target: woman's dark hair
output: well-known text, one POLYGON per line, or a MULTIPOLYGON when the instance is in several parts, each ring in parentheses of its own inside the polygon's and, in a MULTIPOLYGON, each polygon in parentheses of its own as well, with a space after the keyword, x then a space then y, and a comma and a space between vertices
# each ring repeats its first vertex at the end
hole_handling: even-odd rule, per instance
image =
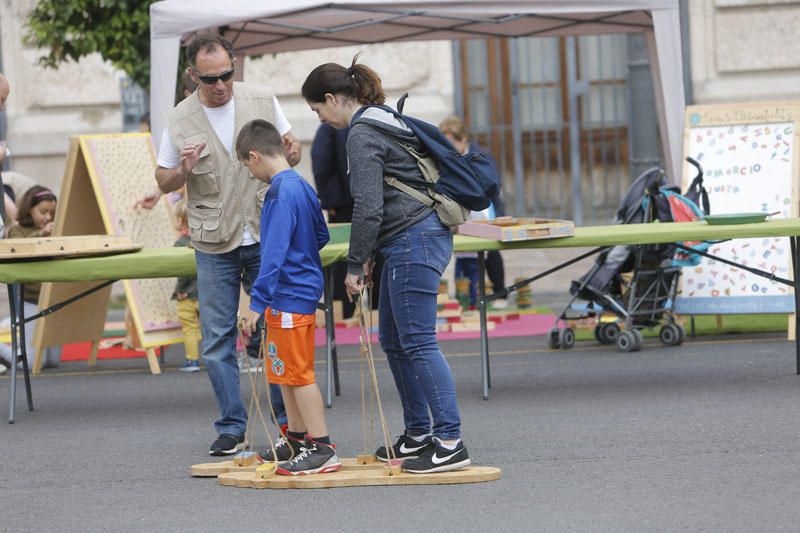
POLYGON ((38 185, 34 185, 25 192, 18 202, 17 209, 18 207, 17 221, 20 226, 27 227, 32 227, 34 223, 31 213, 32 208, 43 201, 57 201, 55 194, 48 188, 38 185))
POLYGON ((342 95, 347 98, 352 98, 364 105, 381 105, 385 103, 385 96, 380 78, 375 71, 365 65, 357 64, 358 54, 353 59, 350 68, 334 63, 326 63, 315 68, 308 76, 302 86, 301 93, 306 101, 316 103, 324 102, 326 93, 342 95))

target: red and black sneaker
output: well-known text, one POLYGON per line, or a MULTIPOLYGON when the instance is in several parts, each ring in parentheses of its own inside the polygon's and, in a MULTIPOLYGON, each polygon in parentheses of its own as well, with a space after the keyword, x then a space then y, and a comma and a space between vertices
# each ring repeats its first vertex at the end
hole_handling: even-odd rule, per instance
MULTIPOLYGON (((275 445, 275 451, 278 462, 288 461, 299 454, 304 445, 304 441, 295 439, 288 435, 284 435, 279 438, 275 445)), ((273 451, 271 447, 262 451, 257 454, 257 460, 261 463, 270 462, 274 462, 273 451)))
POLYGON ((335 446, 317 442, 307 438, 299 454, 294 457, 289 461, 278 465, 277 474, 291 476, 303 475, 334 472, 340 470, 342 466, 336 453, 335 446))

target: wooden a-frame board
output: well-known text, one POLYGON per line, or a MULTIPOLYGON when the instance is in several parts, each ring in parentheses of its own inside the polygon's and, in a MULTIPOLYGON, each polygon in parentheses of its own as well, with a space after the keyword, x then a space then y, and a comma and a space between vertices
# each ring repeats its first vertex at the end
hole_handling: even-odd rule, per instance
MULTIPOLYGON (((59 236, 99 234, 129 236, 133 242, 149 247, 168 247, 173 245, 176 237, 168 202, 162 201, 152 211, 134 207, 136 200, 154 188, 155 155, 148 132, 127 134, 87 135, 71 138, 66 166, 57 209, 54 234, 59 236)), ((130 334, 146 352, 151 372, 158 375, 160 369, 155 347, 182 342, 183 337, 171 297, 175 281, 171 278, 123 281, 134 330, 130 334)), ((107 287, 69 305, 66 310, 38 319, 34 337, 36 356, 33 372, 41 370, 41 348, 69 343, 92 341, 89 365, 95 364, 99 341, 102 337, 111 288, 107 287)), ((43 283, 38 307, 46 308, 97 285, 99 281, 71 283, 43 283)))

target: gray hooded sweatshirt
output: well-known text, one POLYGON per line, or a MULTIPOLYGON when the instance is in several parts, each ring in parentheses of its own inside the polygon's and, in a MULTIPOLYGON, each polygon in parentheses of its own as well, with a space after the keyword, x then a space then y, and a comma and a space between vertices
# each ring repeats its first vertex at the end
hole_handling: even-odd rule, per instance
POLYGON ((396 177, 411 186, 423 191, 427 190, 426 182, 415 160, 395 139, 421 150, 421 144, 409 127, 386 111, 378 108, 369 108, 359 118, 350 129, 347 146, 351 193, 354 199, 354 206, 348 256, 348 274, 362 274, 364 264, 377 248, 405 229, 429 215, 433 210, 403 192, 387 184, 383 176, 396 177))

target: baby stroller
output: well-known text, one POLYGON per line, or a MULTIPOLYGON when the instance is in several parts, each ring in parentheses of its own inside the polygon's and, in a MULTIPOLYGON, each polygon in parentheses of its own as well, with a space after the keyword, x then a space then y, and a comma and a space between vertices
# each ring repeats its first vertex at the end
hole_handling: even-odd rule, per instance
MULTIPOLYGON (((685 330, 676 322, 673 311, 682 266, 698 264, 700 255, 688 253, 672 244, 630 246, 620 245, 603 249, 591 269, 578 280, 572 282, 570 289, 572 298, 556 320, 556 324, 548 333, 548 347, 570 349, 574 344, 574 330, 570 327, 559 328, 561 322, 595 317, 598 321, 594 329, 594 336, 601 344, 615 344, 620 352, 640 351, 643 343, 642 329, 660 326, 659 339, 665 346, 678 346, 685 340, 685 330), (609 322, 599 320, 606 313, 615 314, 616 320, 609 322), (586 301, 582 306, 575 305, 578 299, 586 301)), ((701 218, 704 214, 694 201, 701 201, 706 214, 709 209, 708 195, 702 185, 702 170, 697 162, 688 157, 689 162, 697 168, 698 173, 685 197, 679 194, 677 187, 671 186, 665 173, 659 168, 648 169, 634 181, 620 204, 615 223, 624 224, 689 221, 701 218)), ((708 247, 708 243, 681 243, 702 251, 708 247)))

